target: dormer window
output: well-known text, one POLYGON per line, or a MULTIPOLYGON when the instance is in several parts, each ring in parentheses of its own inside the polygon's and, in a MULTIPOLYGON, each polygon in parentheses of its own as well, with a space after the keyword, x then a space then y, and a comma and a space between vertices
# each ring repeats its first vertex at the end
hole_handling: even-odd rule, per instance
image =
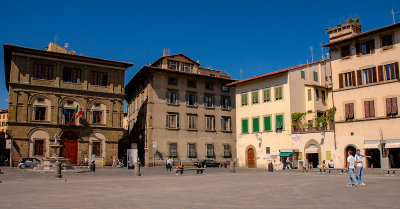
POLYGON ((176 72, 179 68, 179 66, 180 62, 172 60, 168 60, 168 69, 171 70, 176 70, 176 72))
POLYGON ((193 64, 187 63, 182 62, 181 68, 181 72, 182 71, 190 73, 193 73, 193 64))

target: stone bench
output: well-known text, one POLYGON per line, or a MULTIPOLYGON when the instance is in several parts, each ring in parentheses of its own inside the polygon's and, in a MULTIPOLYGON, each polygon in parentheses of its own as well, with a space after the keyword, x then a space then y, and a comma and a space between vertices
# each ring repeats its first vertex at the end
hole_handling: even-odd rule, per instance
POLYGON ((344 174, 346 169, 347 168, 316 168, 319 169, 319 173, 326 173, 327 170, 329 174, 330 173, 332 172, 330 171, 336 171, 334 170, 339 171, 340 171, 340 174, 344 174))
POLYGON ((386 177, 387 176, 391 175, 389 174, 392 173, 392 175, 396 175, 395 174, 396 171, 400 171, 400 169, 383 169, 383 172, 386 173, 386 177))
POLYGON ((197 174, 203 174, 203 171, 206 169, 204 168, 177 168, 173 170, 176 172, 176 175, 182 175, 183 173, 183 171, 190 171, 192 170, 197 172, 197 174))

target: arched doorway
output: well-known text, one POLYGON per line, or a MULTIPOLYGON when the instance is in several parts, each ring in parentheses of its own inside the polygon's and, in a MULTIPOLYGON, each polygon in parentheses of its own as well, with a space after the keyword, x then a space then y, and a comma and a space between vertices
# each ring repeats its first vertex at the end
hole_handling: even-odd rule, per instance
POLYGON ((348 151, 351 150, 353 154, 351 155, 355 156, 356 152, 356 148, 357 149, 355 145, 347 145, 345 149, 345 153, 344 155, 345 157, 344 162, 345 160, 344 164, 346 167, 347 163, 348 151))
POLYGON ((248 168, 255 168, 255 150, 253 148, 249 148, 247 151, 247 162, 248 168))
POLYGON ((315 139, 310 139, 305 145, 304 154, 305 152, 306 166, 309 168, 315 168, 320 164, 321 156, 321 148, 319 144, 315 139))
POLYGON ((78 136, 74 133, 69 131, 64 133, 63 133, 61 137, 63 148, 62 146, 60 155, 61 156, 69 160, 71 164, 77 164, 78 143, 78 136))

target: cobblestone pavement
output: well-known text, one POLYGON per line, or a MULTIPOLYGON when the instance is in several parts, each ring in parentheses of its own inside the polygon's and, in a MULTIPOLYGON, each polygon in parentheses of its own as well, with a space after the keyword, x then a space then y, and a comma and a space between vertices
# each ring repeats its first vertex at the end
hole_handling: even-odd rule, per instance
POLYGON ((305 173, 293 171, 289 172, 285 171, 269 173, 260 169, 238 169, 238 173, 230 173, 228 169, 222 168, 208 168, 203 175, 196 175, 193 171, 185 173, 181 176, 177 176, 172 172, 167 172, 161 167, 155 168, 143 168, 141 177, 135 177, 132 170, 113 168, 97 169, 95 173, 83 172, 63 172, 63 179, 55 179, 53 173, 43 173, 17 169, 3 168, 4 174, 0 175, 0 208, 354 208, 400 208, 400 176, 384 176, 381 171, 368 171, 363 179, 367 186, 350 187, 346 185, 349 175, 331 174, 305 173))

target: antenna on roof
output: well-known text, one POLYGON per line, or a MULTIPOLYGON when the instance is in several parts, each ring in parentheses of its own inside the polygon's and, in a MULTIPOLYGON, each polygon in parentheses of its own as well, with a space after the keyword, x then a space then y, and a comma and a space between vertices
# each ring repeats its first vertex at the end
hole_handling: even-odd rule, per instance
POLYGON ((57 43, 57 39, 58 33, 56 33, 54 37, 54 43, 57 43))
POLYGON ((321 50, 322 60, 326 59, 324 57, 323 46, 322 42, 320 42, 321 50))
POLYGON ((400 13, 400 11, 395 12, 393 7, 392 10, 393 11, 391 11, 393 19, 393 24, 397 23, 395 21, 395 14, 400 13))
POLYGON ((310 46, 311 56, 311 62, 314 62, 313 59, 314 61, 313 56, 313 46, 310 46))

